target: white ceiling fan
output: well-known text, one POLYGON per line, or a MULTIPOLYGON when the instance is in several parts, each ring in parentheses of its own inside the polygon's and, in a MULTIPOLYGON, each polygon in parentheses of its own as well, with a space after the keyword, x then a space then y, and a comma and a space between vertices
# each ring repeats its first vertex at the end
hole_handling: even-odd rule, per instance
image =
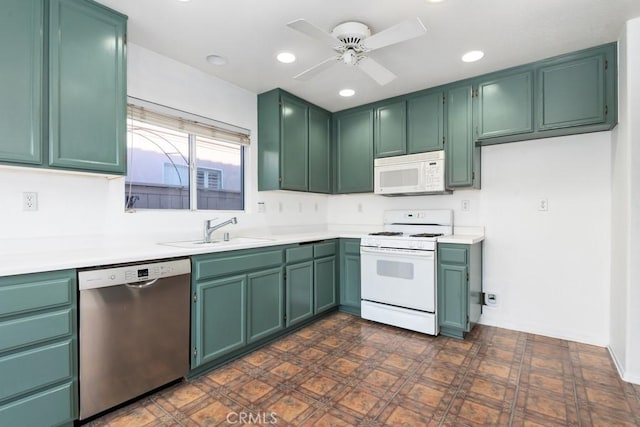
POLYGON ((353 21, 345 22, 337 26, 329 33, 303 19, 299 19, 286 24, 291 28, 329 45, 337 54, 293 77, 299 80, 308 80, 338 62, 357 67, 368 75, 380 85, 386 85, 398 76, 368 56, 369 52, 426 34, 426 29, 419 18, 407 20, 372 35, 368 26, 362 23, 353 21))

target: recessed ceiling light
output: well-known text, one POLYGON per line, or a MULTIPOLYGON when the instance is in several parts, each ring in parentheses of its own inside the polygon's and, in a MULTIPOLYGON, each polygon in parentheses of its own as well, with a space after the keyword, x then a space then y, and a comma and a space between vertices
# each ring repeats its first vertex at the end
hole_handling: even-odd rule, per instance
MULTIPOLYGON (((207 56, 206 59, 210 64, 221 66, 227 64, 227 59, 224 57, 217 55, 213 54, 207 56)), ((179 0, 182 1, 184 0, 179 0)))
POLYGON ((352 89, 343 89, 339 91, 339 95, 345 97, 350 97, 354 95, 355 93, 356 92, 352 89))
POLYGON ((180 2, 188 2, 191 0, 177 0, 180 2))
POLYGON ((295 62, 296 58, 294 54, 289 52, 282 52, 277 55, 277 59, 279 62, 286 63, 291 63, 295 62))
POLYGON ((474 62, 479 60, 484 57, 484 52, 478 50, 474 50, 466 53, 462 56, 462 61, 465 62, 474 62))
POLYGON ((445 1, 443 0, 424 0, 428 3, 439 3, 445 1))

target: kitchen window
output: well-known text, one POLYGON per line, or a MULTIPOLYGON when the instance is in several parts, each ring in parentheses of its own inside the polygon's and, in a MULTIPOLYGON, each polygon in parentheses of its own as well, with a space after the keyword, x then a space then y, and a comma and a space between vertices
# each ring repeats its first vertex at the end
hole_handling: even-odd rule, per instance
POLYGON ((125 206, 127 210, 150 209, 233 210, 242 210, 244 206, 244 148, 249 142, 249 131, 240 128, 141 100, 136 100, 128 106, 127 134, 128 172, 125 182, 125 206))

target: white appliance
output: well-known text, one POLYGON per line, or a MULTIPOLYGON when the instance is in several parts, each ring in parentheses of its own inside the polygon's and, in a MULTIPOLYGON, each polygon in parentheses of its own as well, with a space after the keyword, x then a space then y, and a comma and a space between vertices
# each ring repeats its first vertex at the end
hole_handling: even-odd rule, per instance
POLYGON ((438 335, 436 280, 436 245, 438 237, 453 234, 453 214, 451 210, 390 210, 384 212, 384 231, 371 234, 361 240, 361 316, 366 319, 432 335, 438 335))
POLYGON ((430 152, 374 159, 374 193, 387 196, 393 196, 417 194, 441 194, 446 193, 445 180, 445 159, 444 150, 430 152))

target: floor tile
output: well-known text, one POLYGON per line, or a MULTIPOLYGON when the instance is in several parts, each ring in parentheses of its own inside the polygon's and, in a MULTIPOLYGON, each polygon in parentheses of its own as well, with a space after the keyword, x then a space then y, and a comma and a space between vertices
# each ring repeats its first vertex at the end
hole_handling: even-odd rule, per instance
POLYGON ((463 340, 425 335, 371 322, 345 313, 333 313, 320 320, 251 353, 192 380, 174 385, 87 423, 88 427, 115 426, 137 427, 172 426, 189 427, 250 424, 262 424, 275 420, 280 426, 425 426, 429 427, 488 426, 640 426, 640 386, 626 383, 620 379, 607 349, 599 347, 515 331, 479 325, 463 340))

